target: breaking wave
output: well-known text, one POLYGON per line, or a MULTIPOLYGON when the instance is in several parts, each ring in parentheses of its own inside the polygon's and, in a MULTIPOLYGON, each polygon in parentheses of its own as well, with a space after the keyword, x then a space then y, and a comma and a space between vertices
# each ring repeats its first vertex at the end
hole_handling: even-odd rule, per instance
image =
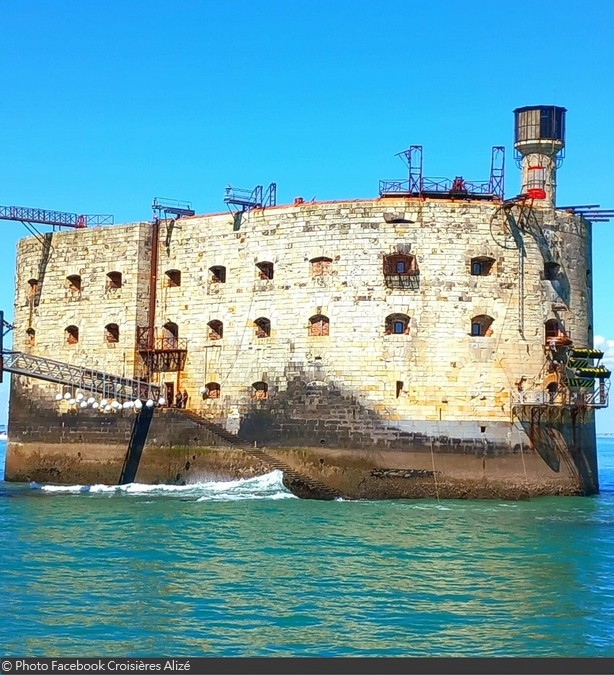
POLYGON ((47 493, 56 494, 95 494, 172 497, 179 497, 185 499, 193 499, 198 502, 209 501, 229 501, 263 499, 270 499, 274 500, 290 498, 297 498, 282 484, 283 474, 279 469, 266 474, 246 479, 240 479, 232 481, 221 481, 199 482, 182 485, 159 484, 153 485, 134 483, 123 485, 106 485, 102 484, 88 485, 41 485, 34 482, 30 483, 31 488, 47 493))

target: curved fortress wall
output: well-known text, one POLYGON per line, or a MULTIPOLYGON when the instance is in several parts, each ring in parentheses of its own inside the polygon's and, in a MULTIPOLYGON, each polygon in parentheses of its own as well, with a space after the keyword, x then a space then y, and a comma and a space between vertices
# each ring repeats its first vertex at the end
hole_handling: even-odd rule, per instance
MULTIPOLYGON (((184 372, 157 372, 155 381, 189 393, 189 408, 246 437, 285 447, 317 447, 329 453, 334 449, 429 449, 435 452, 507 454, 530 445, 524 427, 511 417, 512 398, 543 390, 545 321, 556 319, 577 344, 591 344, 590 224, 573 214, 537 209, 505 215, 500 203, 480 201, 382 199, 294 205, 247 212, 240 220, 229 213, 180 219, 170 229, 162 223, 158 257, 156 316, 157 336, 169 335, 168 326, 188 341, 184 372)), ((137 327, 147 325, 152 229, 151 222, 125 226, 56 233, 43 276, 40 244, 31 238, 19 242, 14 348, 127 376, 145 375, 144 364, 134 344, 137 327), (109 288, 107 274, 122 272, 121 289, 109 288), (104 329, 110 324, 119 327, 118 340, 110 343, 104 329), (66 278, 77 273, 82 278, 80 291, 70 288, 66 278), (68 343, 66 327, 78 326, 78 342, 68 343), (42 278, 35 304, 28 280, 42 278)), ((57 387, 13 377, 15 397, 29 387, 28 395, 53 407, 57 387)), ((587 411, 581 425, 582 445, 596 483, 593 417, 587 411)))

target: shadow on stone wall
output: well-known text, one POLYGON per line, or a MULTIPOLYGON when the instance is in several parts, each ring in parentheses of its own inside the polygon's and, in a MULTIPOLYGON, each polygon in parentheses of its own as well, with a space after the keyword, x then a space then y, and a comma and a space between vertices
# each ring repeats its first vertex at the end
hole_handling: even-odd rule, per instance
POLYGON ((596 446, 592 410, 568 410, 564 408, 548 410, 530 408, 516 411, 519 419, 534 448, 546 464, 555 472, 559 473, 563 462, 570 474, 579 484, 585 486, 585 494, 594 494, 598 489, 596 446))
POLYGON ((239 435, 242 440, 273 446, 322 447, 345 449, 439 451, 486 456, 510 453, 508 444, 499 446, 484 438, 462 439, 436 433, 436 422, 432 422, 434 434, 402 431, 394 422, 361 403, 355 395, 342 391, 332 382, 327 382, 324 373, 319 373, 322 379, 310 379, 313 373, 296 373, 296 365, 292 365, 294 373, 287 381, 287 389, 281 391, 270 385, 267 400, 253 400, 243 412, 239 435))

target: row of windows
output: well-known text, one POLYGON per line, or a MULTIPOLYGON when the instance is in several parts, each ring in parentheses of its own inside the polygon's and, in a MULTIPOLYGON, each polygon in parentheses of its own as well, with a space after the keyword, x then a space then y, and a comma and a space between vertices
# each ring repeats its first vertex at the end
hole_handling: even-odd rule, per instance
MULTIPOLYGON (((204 399, 219 399, 221 395, 221 387, 219 383, 215 382, 208 382, 201 391, 204 399)), ((268 390, 269 388, 267 382, 260 381, 252 383, 252 398, 259 400, 268 399, 268 390)))
MULTIPOLYGON (((384 329, 385 335, 401 334, 409 334, 410 328, 410 318, 407 314, 396 313, 386 316, 384 329)), ((308 335, 314 337, 328 336, 330 332, 330 320, 326 315, 319 314, 310 317, 308 327, 308 335)), ((471 319, 471 335, 475 337, 483 337, 492 335, 492 326, 494 319, 487 315, 477 315, 471 319)), ((162 329, 162 341, 167 348, 177 347, 179 336, 179 326, 173 322, 167 322, 162 329)), ((550 339, 566 335, 560 320, 550 319, 544 323, 546 341, 550 339)), ((271 321, 265 317, 260 317, 254 321, 255 333, 256 338, 266 338, 271 336, 271 321)), ((209 340, 221 340, 224 335, 224 323, 215 319, 207 323, 209 340)), ((120 330, 118 324, 110 323, 104 327, 104 339, 107 344, 118 343, 120 338, 120 330)), ((70 325, 65 328, 65 340, 67 344, 78 344, 80 335, 78 326, 70 325)), ((28 345, 33 346, 35 342, 35 332, 34 328, 27 328, 26 333, 26 341, 28 345)))
MULTIPOLYGON (((113 291, 121 288, 123 284, 123 277, 121 272, 114 271, 106 274, 106 278, 105 289, 108 291, 113 291)), ((82 288, 82 279, 80 275, 75 274, 66 277, 66 286, 69 291, 74 292, 81 292, 82 288)), ((38 279, 31 278, 28 282, 30 290, 30 296, 33 297, 38 293, 40 283, 38 279)))
MULTIPOLYGON (((383 257, 383 272, 386 277, 399 276, 417 276, 419 272, 416 256, 408 254, 392 254, 383 257)), ((495 262, 494 258, 483 256, 471 258, 470 270, 472 276, 487 276, 491 274, 495 262)), ((325 276, 331 274, 333 259, 325 257, 319 257, 310 260, 310 275, 316 277, 325 276)), ((176 269, 169 269, 164 272, 164 286, 169 287, 181 287, 182 272, 176 269)), ((256 264, 259 279, 271 281, 274 277, 274 263, 265 261, 256 264)), ((123 283, 122 272, 113 271, 106 274, 106 290, 111 291, 121 288, 123 283)), ((226 266, 211 266, 209 270, 209 283, 226 283, 226 266)), ((544 279, 553 281, 559 277, 560 265, 554 262, 545 262, 544 267, 544 279)), ((66 279, 68 289, 73 292, 80 292, 82 288, 82 279, 80 275, 70 275, 66 279)), ((36 278, 28 281, 32 296, 38 292, 39 282, 36 278)))
MULTIPOLYGON (((397 313, 386 316, 384 328, 385 335, 407 335, 410 331, 410 316, 403 314, 397 313)), ((319 314, 310 317, 308 325, 308 335, 312 337, 321 337, 330 335, 330 320, 327 316, 319 314)), ((472 318, 470 334, 475 337, 492 336, 492 326, 494 319, 487 315, 479 315, 472 318)), ((162 341, 166 348, 177 348, 179 339, 179 326, 173 322, 167 322, 162 329, 162 341)), ((254 320, 255 338, 266 338, 271 336, 271 321, 264 316, 254 320)), ((221 340, 224 335, 224 323, 215 319, 207 323, 209 340, 221 340)), ((118 343, 120 339, 120 330, 118 324, 110 323, 104 327, 104 341, 109 344, 118 343)), ((545 335, 546 339, 558 336, 564 333, 560 323, 556 320, 548 320, 545 325, 545 335)), ((78 326, 70 325, 65 328, 65 340, 68 345, 78 344, 80 337, 80 332, 78 326)), ((29 328, 26 332, 26 341, 31 347, 35 342, 35 329, 29 328)))
MULTIPOLYGON (((221 396, 221 385, 217 382, 209 382, 200 390, 202 394, 203 399, 219 399, 221 396)), ((251 395, 253 399, 260 400, 268 399, 268 384, 263 381, 258 381, 251 384, 251 395)), ((396 393, 396 397, 399 398, 404 388, 404 381, 396 381, 395 387, 396 393)))

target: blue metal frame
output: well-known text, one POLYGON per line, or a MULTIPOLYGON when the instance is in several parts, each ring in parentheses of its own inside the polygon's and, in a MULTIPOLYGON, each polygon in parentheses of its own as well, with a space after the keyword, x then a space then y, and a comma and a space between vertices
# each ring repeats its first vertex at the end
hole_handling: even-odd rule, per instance
POLYGON ((258 185, 251 190, 247 189, 231 187, 230 185, 225 188, 224 202, 230 207, 236 207, 242 211, 271 206, 276 206, 276 197, 277 187, 276 183, 271 183, 265 193, 262 185, 258 185))

